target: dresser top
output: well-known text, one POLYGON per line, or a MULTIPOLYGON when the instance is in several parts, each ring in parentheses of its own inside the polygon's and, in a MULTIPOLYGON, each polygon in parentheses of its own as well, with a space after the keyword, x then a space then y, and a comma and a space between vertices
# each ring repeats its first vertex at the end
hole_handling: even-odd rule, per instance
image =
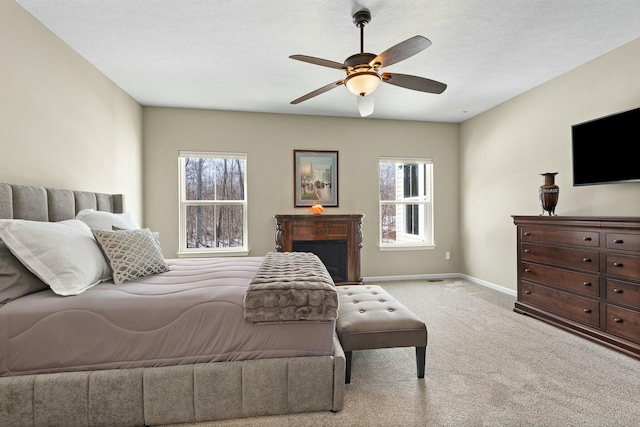
POLYGON ((554 226, 580 227, 599 228, 615 228, 640 230, 640 217, 626 217, 604 216, 536 216, 512 215, 513 220, 516 225, 554 226))

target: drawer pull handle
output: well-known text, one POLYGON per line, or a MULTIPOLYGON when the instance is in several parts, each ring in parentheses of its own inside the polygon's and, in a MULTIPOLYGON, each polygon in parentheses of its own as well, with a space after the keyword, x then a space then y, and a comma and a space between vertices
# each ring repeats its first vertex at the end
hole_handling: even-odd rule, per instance
POLYGON ((613 291, 614 293, 619 294, 623 293, 622 289, 616 288, 614 288, 613 291))
POLYGON ((588 287, 592 286, 591 285, 591 283, 586 281, 584 283, 583 281, 583 286, 588 287))
POLYGON ((523 232, 524 236, 529 236, 532 234, 529 232, 524 232, 524 234, 523 232))
POLYGON ((587 313, 591 313, 591 310, 587 308, 586 308, 582 310, 584 311, 582 312, 587 313))
POLYGON ((613 319, 615 323, 622 323, 622 319, 620 318, 615 318, 613 319))
POLYGON ((588 263, 592 261, 590 258, 586 257, 582 259, 583 262, 588 263))
POLYGON ((525 294, 531 294, 531 291, 529 290, 525 290, 525 294))
POLYGON ((613 266, 616 267, 623 267, 623 264, 622 263, 614 262, 613 261, 613 266))
POLYGON ((583 241, 592 241, 592 238, 590 237, 583 237, 583 241))
POLYGON ((530 253, 532 251, 529 249, 524 249, 525 254, 526 253, 530 253))
POLYGON ((621 239, 614 239, 613 242, 615 244, 622 244, 625 242, 621 239))
POLYGON ((528 268, 525 268, 524 271, 528 273, 532 271, 528 268))

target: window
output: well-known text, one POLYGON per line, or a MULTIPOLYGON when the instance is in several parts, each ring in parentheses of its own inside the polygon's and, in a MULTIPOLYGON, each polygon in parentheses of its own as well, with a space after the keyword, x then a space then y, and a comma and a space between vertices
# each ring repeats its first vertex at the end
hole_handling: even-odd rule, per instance
POLYGON ((434 246, 433 231, 432 174, 432 159, 415 159, 381 158, 379 162, 380 210, 380 249, 418 248, 422 249, 434 246))
POLYGON ((179 220, 179 256, 242 255, 248 255, 247 227, 246 154, 179 152, 180 205, 179 220))

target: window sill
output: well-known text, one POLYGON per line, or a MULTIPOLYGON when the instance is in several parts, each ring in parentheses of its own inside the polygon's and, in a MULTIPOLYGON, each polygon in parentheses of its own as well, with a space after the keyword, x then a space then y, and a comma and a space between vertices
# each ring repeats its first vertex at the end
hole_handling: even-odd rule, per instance
POLYGON ((425 250, 432 250, 437 247, 434 245, 409 245, 395 244, 393 245, 379 245, 379 251, 404 251, 425 250))
POLYGON ((218 257, 224 257, 249 256, 249 250, 239 249, 241 250, 215 251, 206 250, 196 251, 182 251, 177 253, 177 258, 201 258, 205 257, 209 258, 218 257))

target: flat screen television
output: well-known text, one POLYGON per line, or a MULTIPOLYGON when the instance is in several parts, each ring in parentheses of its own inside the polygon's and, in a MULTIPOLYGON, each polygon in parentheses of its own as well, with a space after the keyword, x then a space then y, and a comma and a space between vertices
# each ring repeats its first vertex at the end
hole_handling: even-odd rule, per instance
POLYGON ((616 183, 640 182, 640 157, 635 152, 640 146, 640 108, 631 110, 607 116, 578 124, 572 126, 572 151, 573 173, 573 186, 579 186, 616 183))

